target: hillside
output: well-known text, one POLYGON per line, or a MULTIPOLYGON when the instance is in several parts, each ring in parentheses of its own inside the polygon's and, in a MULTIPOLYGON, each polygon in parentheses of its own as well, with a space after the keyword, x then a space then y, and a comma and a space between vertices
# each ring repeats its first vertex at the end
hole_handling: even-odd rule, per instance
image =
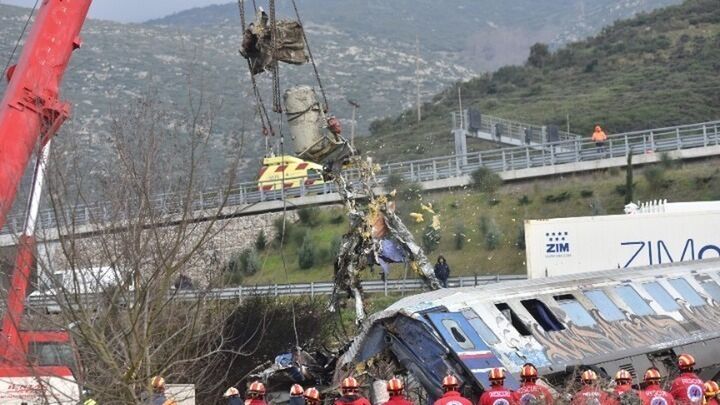
MULTIPOLYGON (((625 170, 612 169, 603 171, 506 184, 501 187, 494 198, 470 188, 424 193, 421 198, 424 203, 431 202, 440 215, 442 227, 440 245, 428 255, 433 260, 438 255, 444 255, 453 269, 453 276, 469 275, 521 274, 526 271, 525 262, 523 223, 524 219, 536 219, 623 213, 625 170), (462 242, 458 244, 458 233, 462 242)), ((250 276, 239 276, 234 282, 241 280, 246 285, 271 283, 331 281, 334 243, 347 229, 344 210, 337 208, 318 211, 317 218, 308 225, 299 222, 291 225, 284 253, 288 274, 286 278, 278 246, 272 244, 258 255, 260 271, 250 276), (298 264, 298 250, 305 236, 312 240, 315 251, 315 264, 311 269, 301 270, 298 264)), ((635 199, 643 201, 666 199, 671 202, 714 200, 720 199, 720 160, 713 159, 681 164, 670 161, 641 168, 635 167, 635 199)), ((416 224, 407 214, 418 210, 419 200, 413 198, 399 203, 399 211, 403 220, 414 233, 417 241, 422 241, 423 224, 416 224)), ((405 277, 402 265, 392 265, 391 278, 405 277)), ((378 279, 379 266, 374 273, 364 272, 364 279, 378 279)))
MULTIPOLYGON (((720 10, 715 0, 687 0, 684 4, 664 9, 613 24, 595 37, 571 44, 552 53, 538 45, 524 66, 509 66, 461 84, 464 106, 479 109, 482 113, 541 124, 556 124, 564 128, 569 122, 571 132, 589 134, 595 122, 602 124, 609 133, 688 123, 719 118, 720 96, 717 91, 720 84, 720 10)), ((456 85, 438 94, 426 105, 423 122, 417 124, 412 110, 395 117, 375 122, 371 125, 372 134, 364 146, 364 150, 373 151, 380 160, 395 160, 451 153, 450 112, 457 109, 458 89, 456 85), (419 152, 416 145, 424 145, 419 152)))

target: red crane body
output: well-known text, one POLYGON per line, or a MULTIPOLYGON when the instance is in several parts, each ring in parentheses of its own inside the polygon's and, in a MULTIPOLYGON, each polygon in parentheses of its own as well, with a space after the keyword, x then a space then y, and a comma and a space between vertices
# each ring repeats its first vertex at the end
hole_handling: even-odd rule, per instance
MULTIPOLYGON (((73 51, 81 45, 80 32, 85 21, 92 0, 41 0, 41 4, 17 64, 9 68, 5 75, 9 83, 0 105, 0 229, 5 225, 7 215, 16 197, 17 190, 33 152, 42 150, 70 114, 69 104, 59 99, 60 86, 73 51)), ((2 320, 0 335, 0 392, 0 399, 16 399, 30 391, 39 389, 37 379, 42 376, 46 384, 65 384, 64 388, 51 388, 75 396, 77 389, 65 383, 72 374, 68 365, 46 364, 28 358, 28 352, 43 345, 69 345, 69 334, 65 331, 26 331, 20 330, 30 278, 35 256, 34 222, 39 202, 39 191, 33 186, 34 213, 29 212, 25 230, 19 241, 17 257, 11 279, 5 314, 2 320), (53 383, 48 383, 48 379, 55 379, 53 383)), ((43 165, 38 164, 35 171, 42 170, 43 165)))

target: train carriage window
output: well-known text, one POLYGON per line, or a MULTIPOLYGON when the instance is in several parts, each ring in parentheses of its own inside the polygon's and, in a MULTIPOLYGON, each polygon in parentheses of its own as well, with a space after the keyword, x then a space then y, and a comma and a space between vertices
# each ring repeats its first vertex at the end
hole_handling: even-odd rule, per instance
POLYGON ((709 295, 716 301, 720 302, 720 285, 713 281, 709 281, 702 283, 703 288, 704 288, 708 295, 709 295))
POLYGON ((69 344, 65 343, 45 342, 30 342, 28 356, 33 363, 39 366, 65 366, 72 369, 75 369, 75 360, 72 348, 69 344))
POLYGON ((628 285, 619 285, 614 288, 615 291, 636 315, 642 316, 649 315, 653 315, 654 311, 632 286, 628 285))
POLYGON ((477 317, 469 318, 466 315, 466 318, 470 324, 484 341, 488 344, 496 344, 500 342, 499 338, 497 336, 488 326, 481 318, 477 317))
POLYGON ((625 317, 623 313, 602 290, 589 290, 584 292, 584 294, 595 306, 599 311, 602 317, 609 322, 624 319, 625 317))
POLYGON ((657 282, 649 282, 643 284, 643 288, 656 300, 665 311, 671 312, 679 310, 679 305, 677 303, 669 293, 657 282))
POLYGON ((682 278, 678 278, 668 280, 668 281, 688 303, 692 307, 700 306, 705 305, 705 301, 703 299, 688 282, 688 281, 682 278))
POLYGON ((443 326, 450 332, 457 343, 462 349, 471 350, 475 348, 475 347, 471 340, 467 336, 460 326, 455 320, 449 319, 443 319, 442 322, 443 326))
POLYGON ((531 336, 531 333, 525 324, 509 306, 508 304, 504 303, 495 304, 497 308, 513 326, 521 336, 531 336))
POLYGON ((534 299, 520 301, 522 304, 538 323, 546 331, 559 331, 565 329, 562 324, 542 301, 534 299))
POLYGON ((597 323, 590 314, 574 296, 570 294, 565 294, 554 297, 558 304, 576 326, 593 326, 597 323))

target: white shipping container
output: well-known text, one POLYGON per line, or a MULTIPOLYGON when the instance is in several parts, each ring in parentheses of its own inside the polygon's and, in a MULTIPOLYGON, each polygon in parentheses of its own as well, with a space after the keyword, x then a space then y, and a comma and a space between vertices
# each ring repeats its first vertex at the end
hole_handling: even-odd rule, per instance
POLYGON ((619 215, 531 220, 525 221, 526 259, 529 278, 535 278, 650 265, 683 261, 708 259, 720 257, 720 210, 697 211, 689 210, 685 212, 646 213, 628 215, 619 215))

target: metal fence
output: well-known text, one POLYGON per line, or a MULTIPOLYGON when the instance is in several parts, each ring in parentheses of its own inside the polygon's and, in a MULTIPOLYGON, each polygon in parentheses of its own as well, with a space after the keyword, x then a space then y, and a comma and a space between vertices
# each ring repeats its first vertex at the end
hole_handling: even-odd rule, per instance
MULTIPOLYGON (((506 138, 512 138, 515 142, 514 144, 526 145, 535 144, 544 144, 548 142, 549 126, 542 126, 515 121, 488 115, 482 114, 478 122, 470 123, 468 110, 451 112, 453 124, 453 129, 461 129, 469 132, 478 131, 490 134, 494 138, 501 142, 506 138), (471 127, 474 125, 478 127, 471 127)), ((556 141, 578 140, 582 136, 568 132, 563 131, 558 128, 556 141)))
MULTIPOLYGON (((241 300, 245 298, 256 296, 308 296, 312 297, 332 294, 335 285, 330 282, 321 282, 319 283, 285 284, 278 284, 260 285, 208 290, 174 290, 169 293, 169 298, 186 301, 205 300, 241 300)), ((427 288, 421 279, 401 279, 382 281, 362 281, 363 292, 367 293, 387 295, 397 293, 407 293, 421 291, 427 288)), ((457 277, 449 279, 448 288, 472 287, 505 281, 522 280, 526 279, 526 275, 496 275, 494 276, 473 276, 457 277)), ((36 293, 28 296, 28 306, 36 308, 42 308, 52 312, 60 311, 60 307, 57 303, 57 298, 53 295, 40 295, 36 293)), ((82 294, 69 302, 80 302, 88 306, 98 304, 99 297, 94 294, 82 294)))
MULTIPOLYGON (((460 177, 471 173, 481 167, 486 167, 495 172, 500 172, 588 161, 593 161, 622 156, 664 152, 719 145, 720 139, 718 132, 720 121, 709 122, 611 135, 604 146, 598 146, 589 139, 574 139, 534 145, 512 147, 471 153, 464 155, 447 156, 387 164, 382 166, 377 178, 382 181, 391 175, 400 176, 404 181, 422 182, 460 177)), ((239 208, 263 202, 334 193, 336 188, 330 183, 306 185, 302 182, 300 187, 275 190, 262 190, 265 183, 245 182, 225 190, 215 189, 196 194, 190 206, 193 211, 218 208, 222 206, 239 208)), ((53 210, 42 210, 37 221, 43 229, 53 229, 59 224, 78 226, 89 224, 100 224, 119 220, 117 213, 127 202, 106 202, 85 206, 80 206, 64 211, 61 218, 57 218, 53 210)), ((184 212, 184 194, 163 194, 155 197, 150 203, 158 215, 170 215, 184 212)), ((0 233, 15 233, 21 229, 23 216, 9 216, 6 225, 0 233)), ((356 172, 351 169, 346 173, 351 180, 357 178, 356 172)))

